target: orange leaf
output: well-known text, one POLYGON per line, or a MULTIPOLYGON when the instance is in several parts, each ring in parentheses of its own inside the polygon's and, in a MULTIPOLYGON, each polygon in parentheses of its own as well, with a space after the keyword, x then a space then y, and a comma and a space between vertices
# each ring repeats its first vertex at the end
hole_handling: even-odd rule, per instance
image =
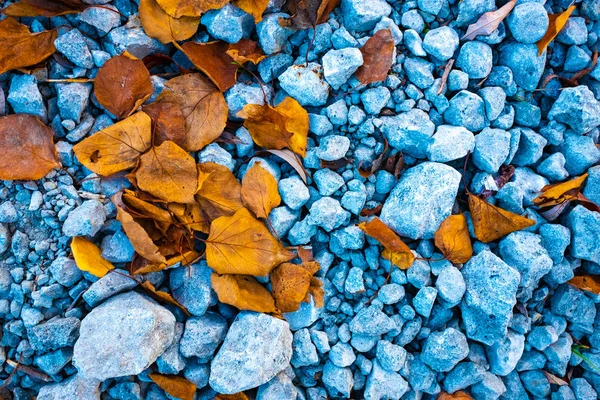
POLYGON ((157 291, 150 281, 145 281, 141 283, 141 287, 146 290, 149 295, 158 300, 175 306, 179 308, 188 316, 191 316, 187 309, 173 298, 169 293, 161 291, 157 291))
POLYGON ((153 125, 153 145, 159 145, 168 140, 187 150, 187 143, 188 135, 186 135, 185 119, 179 106, 173 103, 158 101, 143 107, 142 110, 152 119, 153 125))
POLYGON ((600 277, 593 275, 582 275, 580 276, 576 276, 567 282, 580 289, 596 294, 600 294, 600 277))
POLYGON ((475 236, 479 240, 486 243, 496 240, 512 232, 520 230, 535 224, 535 221, 492 205, 472 194, 468 192, 468 199, 475 236))
POLYGON ((241 190, 241 194, 244 204, 259 218, 267 218, 272 209, 278 206, 281 202, 281 198, 278 191, 278 185, 276 180, 273 175, 263 168, 259 163, 255 163, 252 167, 248 169, 242 182, 241 190))
POLYGON ((446 392, 442 392, 438 395, 437 400, 472 400, 473 398, 467 393, 463 391, 457 391, 456 393, 450 394, 446 392))
POLYGON ((548 207, 557 205, 567 201, 577 200, 581 187, 589 175, 586 173, 578 177, 564 182, 546 186, 542 188, 541 193, 531 201, 538 207, 548 207))
POLYGON ((133 168, 137 165, 138 157, 151 146, 151 119, 145 112, 139 112, 127 118, 103 129, 79 142, 72 149, 80 162, 86 167, 99 175, 108 176, 121 171, 133 168))
POLYGON ((175 18, 188 17, 199 17, 207 11, 214 9, 220 9, 230 1, 228 0, 157 0, 157 2, 166 13, 175 18))
POLYGON ((205 240, 206 246, 206 258, 209 267, 221 274, 238 274, 260 276, 266 275, 276 266, 295 257, 295 254, 283 248, 280 242, 273 237, 264 224, 250 214, 247 209, 242 208, 233 215, 220 217, 212 222, 209 237, 205 240))
POLYGON ((163 263, 154 263, 144 259, 136 264, 134 258, 134 262, 132 265, 133 274, 136 275, 144 274, 161 271, 177 265, 182 266, 188 265, 198 261, 202 254, 191 250, 169 258, 163 263))
POLYGON ((208 217, 198 204, 186 204, 170 203, 166 206, 173 214, 185 229, 192 231, 199 231, 205 233, 209 233, 210 221, 208 217))
POLYGON ((316 264, 316 270, 311 270, 306 268, 302 265, 298 265, 289 263, 283 263, 271 271, 270 276, 272 287, 273 296, 277 307, 281 312, 293 312, 298 310, 302 301, 306 300, 314 273, 318 270, 319 266, 317 262, 312 262, 311 266, 316 264))
POLYGON ((173 18, 160 7, 156 0, 140 0, 139 5, 139 15, 142 26, 147 35, 156 39, 165 44, 177 41, 185 40, 191 37, 197 32, 200 20, 200 17, 189 17, 173 18))
POLYGON ((0 21, 0 75, 10 70, 29 66, 37 64, 44 60, 55 52, 54 42, 57 37, 57 31, 54 30, 31 34, 27 26, 19 23, 14 19, 9 17, 0 21))
POLYGON ((212 288, 216 293, 220 302, 231 305, 241 310, 247 310, 265 313, 272 313, 276 312, 274 300, 270 292, 252 276, 244 275, 220 275, 214 272, 211 277, 212 288))
POLYGON ((215 41, 206 43, 185 42, 181 47, 186 55, 194 65, 208 76, 215 84, 222 93, 235 84, 238 66, 234 64, 234 60, 227 53, 229 45, 225 42, 221 41, 215 41))
POLYGON ((114 269, 114 266, 108 261, 102 258, 100 249, 95 244, 83 237, 74 237, 71 244, 71 250, 77 266, 80 270, 85 271, 99 278, 103 277, 109 272, 114 269))
POLYGON ((3 10, 2 11, 5 15, 17 17, 35 17, 39 16, 46 17, 50 17, 69 14, 78 13, 92 6, 82 2, 79 0, 62 0, 58 1, 54 0, 22 0, 10 5, 3 10))
POLYGON ((245 119, 244 125, 248 130, 256 144, 267 149, 279 149, 288 148, 305 158, 306 152, 308 129, 308 114, 304 108, 294 99, 290 97, 286 97, 281 103, 274 107, 268 105, 248 104, 236 115, 245 119))
POLYGON ((194 400, 195 395, 197 388, 193 383, 182 377, 175 375, 162 375, 154 373, 149 374, 150 379, 171 396, 183 400, 194 400))
POLYGON ((134 111, 153 93, 153 87, 150 78, 149 72, 142 60, 136 59, 126 54, 122 54, 108 60, 103 66, 99 68, 94 84, 94 93, 100 104, 119 119, 129 116, 134 111))
POLYGON ((459 264, 466 263, 472 257, 473 253, 466 217, 462 214, 450 215, 443 221, 434 236, 435 245, 439 248, 447 259, 453 263, 459 264))
POLYGON ((166 234, 168 229, 174 222, 169 212, 155 205, 145 201, 135 196, 134 192, 126 190, 122 193, 121 200, 123 205, 126 206, 126 210, 138 218, 148 218, 152 220, 157 228, 164 234, 166 234))
POLYGON ((383 29, 378 31, 371 37, 367 41, 360 50, 363 56, 363 65, 359 67, 355 74, 358 80, 364 85, 385 80, 394 60, 393 56, 395 45, 390 29, 383 29))
POLYGON ((410 248, 401 240, 399 236, 380 220, 379 218, 375 217, 371 221, 362 223, 358 225, 361 230, 378 241, 384 246, 384 250, 382 253, 382 257, 386 258, 401 269, 408 269, 414 261, 415 257, 410 248))
POLYGON ((195 203, 194 196, 197 188, 198 174, 194 159, 184 150, 171 141, 165 141, 159 146, 152 149, 140 157, 140 161, 139 166, 135 174, 139 188, 162 200, 183 203, 195 203))
POLYGON ((261 61, 266 57, 262 50, 259 46, 257 42, 249 39, 243 39, 238 42, 234 44, 230 44, 226 52, 236 63, 243 64, 249 61, 253 63, 253 64, 257 64, 261 61))
POLYGON ((225 394, 217 394, 215 398, 215 400, 248 400, 248 397, 242 392, 238 393, 229 395, 225 394))
POLYGON ((247 13, 253 16, 256 24, 262 20, 262 16, 267 7, 269 3, 269 0, 232 0, 233 4, 237 7, 243 10, 247 13))
POLYGON ((0 149, 2 153, 0 160, 0 180, 35 180, 43 178, 50 170, 60 167, 57 152, 53 142, 53 133, 51 129, 40 122, 36 117, 26 114, 13 114, 6 116, 0 117, 0 149))
POLYGON ((547 47, 564 27, 567 21, 571 14, 575 9, 577 5, 571 5, 568 9, 561 13, 557 14, 548 14, 549 22, 548 29, 544 36, 539 40, 537 44, 538 50, 538 54, 540 57, 547 47))
POLYGON ((199 189, 196 194, 196 200, 209 222, 221 216, 230 216, 243 207, 241 195, 241 185, 230 170, 226 167, 215 163, 198 164, 199 175, 202 182, 199 189))

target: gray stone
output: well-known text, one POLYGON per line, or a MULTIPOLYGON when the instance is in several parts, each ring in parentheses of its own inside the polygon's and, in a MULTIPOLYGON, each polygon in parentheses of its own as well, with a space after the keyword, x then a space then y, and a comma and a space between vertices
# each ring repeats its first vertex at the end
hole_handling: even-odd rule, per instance
POLYGON ((34 350, 45 352, 56 349, 73 345, 79 336, 80 324, 79 318, 71 317, 63 318, 57 317, 43 323, 35 326, 29 329, 28 334, 29 343, 34 350))
POLYGON ((106 219, 106 213, 102 204, 97 200, 87 200, 81 205, 69 213, 62 227, 63 234, 70 237, 81 236, 93 236, 100 230, 106 219))
POLYGON ((225 337, 228 328, 227 321, 218 314, 211 312, 207 312, 203 316, 190 318, 186 321, 185 330, 180 345, 181 354, 185 357, 198 357, 202 359, 210 359, 225 337))
POLYGON ((138 284, 136 280, 130 277, 123 272, 113 270, 99 279, 90 286, 82 296, 86 303, 91 307, 95 307, 105 300, 115 295, 135 288, 138 284))
POLYGON ((65 56, 70 61, 79 67, 88 69, 93 67, 94 65, 91 53, 88 47, 84 37, 79 31, 78 29, 72 29, 61 35, 55 40, 54 44, 57 50, 65 56))
POLYGON ((100 381, 92 379, 87 379, 78 374, 77 374, 61 382, 42 386, 37 397, 37 400, 65 400, 69 399, 86 400, 100 400, 100 381))
POLYGON ((325 104, 329 95, 330 86, 323 78, 323 69, 321 65, 312 62, 307 65, 301 64, 292 65, 284 72, 278 78, 282 89, 295 99, 303 106, 320 106, 325 104))
POLYGON ((260 386, 257 393, 256 400, 272 400, 295 399, 298 397, 297 390, 289 376, 284 372, 282 372, 268 382, 260 386))

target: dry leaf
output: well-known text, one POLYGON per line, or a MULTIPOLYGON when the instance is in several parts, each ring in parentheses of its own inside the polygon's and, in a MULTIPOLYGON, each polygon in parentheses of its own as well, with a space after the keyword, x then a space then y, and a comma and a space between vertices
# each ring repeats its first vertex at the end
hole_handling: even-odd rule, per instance
MULTIPOLYGON (((282 312, 292 312, 297 311, 301 304, 307 297, 313 276, 316 271, 308 269, 300 265, 289 263, 283 263, 271 271, 270 277, 272 288, 273 296, 275 300, 276 307, 282 312)), ((318 263, 312 262, 316 264, 318 271, 318 263)))
POLYGON ((237 7, 241 9, 247 13, 253 16, 256 24, 262 20, 262 16, 267 7, 269 3, 269 0, 233 0, 232 3, 237 7))
POLYGON ((171 396, 183 400, 194 400, 195 395, 197 388, 193 383, 182 377, 175 375, 164 375, 153 373, 149 374, 150 379, 171 396))
POLYGON ((295 257, 295 254, 283 248, 280 242, 275 239, 262 222, 252 216, 247 209, 242 208, 232 216, 219 217, 211 223, 209 238, 205 239, 206 247, 206 258, 209 267, 221 274, 238 274, 260 276, 266 275, 276 266, 295 257))
POLYGON ((234 64, 234 60, 227 53, 229 46, 226 42, 220 41, 215 41, 206 43, 185 42, 181 47, 186 55, 194 65, 208 76, 222 92, 226 91, 236 83, 236 79, 238 66, 234 64))
POLYGON ((374 238, 385 247, 382 253, 382 257, 386 258, 401 269, 408 269, 414 261, 415 257, 410 248, 401 240, 399 236, 380 220, 380 219, 376 217, 371 220, 372 221, 360 223, 359 228, 368 235, 374 238))
POLYGON ((241 191, 242 199, 246 207, 252 211, 258 218, 263 218, 267 219, 269 214, 273 208, 277 207, 281 202, 281 198, 278 191, 278 185, 276 180, 271 173, 264 169, 259 163, 255 163, 252 167, 248 169, 242 182, 241 191))
POLYGON ((126 190, 122 193, 120 201, 126 207, 126 211, 137 218, 147 218, 152 220, 154 224, 162 233, 166 235, 167 231, 174 221, 169 212, 155 205, 145 201, 135 196, 134 192, 126 190))
POLYGON ((453 263, 458 264, 466 263, 473 256, 473 251, 467 224, 466 217, 462 214, 452 215, 448 216, 440 225, 434 236, 435 245, 440 249, 444 257, 453 263))
POLYGON ((0 160, 0 180, 35 180, 43 178, 50 170, 60 167, 57 152, 53 142, 53 133, 51 129, 39 121, 36 117, 26 114, 13 114, 6 116, 0 117, 0 149, 2 153, 0 160))
POLYGON ((136 59, 124 54, 110 58, 103 66, 99 68, 94 84, 94 93, 99 103, 119 119, 129 116, 134 111, 153 93, 153 87, 150 78, 149 72, 142 60, 136 59))
POLYGON ((291 166, 292 166, 302 179, 305 184, 307 184, 307 172, 304 168, 302 164, 302 160, 298 156, 290 150, 286 149, 282 150, 278 150, 268 149, 267 152, 277 156, 287 162, 291 166))
POLYGON ((161 7, 164 10, 171 16, 175 18, 188 17, 199 17, 207 11, 214 9, 220 9, 230 1, 228 0, 157 0, 157 2, 161 7))
POLYGON ((251 135, 256 144, 267 149, 279 149, 288 148, 305 158, 306 152, 308 129, 308 113, 296 100, 290 97, 286 97, 281 103, 274 107, 267 105, 249 104, 245 105, 242 111, 238 112, 237 116, 244 119, 244 125, 251 135))
POLYGON ((46 17, 50 17, 69 14, 78 13, 91 6, 79 0, 19 0, 19 1, 6 7, 6 8, 1 11, 6 15, 16 17, 35 17, 39 16, 46 17))
POLYGON ((256 64, 263 60, 266 56, 262 50, 259 46, 257 42, 249 39, 243 39, 238 42, 233 44, 230 44, 226 52, 236 63, 243 64, 249 62, 256 64))
POLYGON ((335 8, 339 4, 340 0, 288 0, 286 4, 288 14, 292 15, 291 20, 291 28, 296 29, 305 29, 310 28, 325 22, 329 19, 329 15, 335 8))
POLYGON ((229 169, 219 164, 211 163, 198 164, 199 175, 201 183, 200 187, 196 194, 196 200, 209 222, 221 216, 230 216, 243 207, 241 192, 241 185, 229 169))
POLYGON ((54 40, 57 38, 57 30, 51 30, 32 34, 27 26, 19 23, 14 19, 9 17, 0 21, 0 75, 8 71, 37 64, 44 60, 55 52, 54 40))
POLYGON ((541 208, 554 206, 562 203, 566 201, 570 201, 577 200, 581 187, 589 175, 587 173, 565 182, 549 185, 542 188, 541 193, 535 198, 532 201, 535 205, 541 208))
POLYGON ((468 192, 468 197, 469 207, 473 224, 474 233, 477 239, 485 243, 494 241, 512 232, 520 230, 535 224, 535 221, 492 205, 472 194, 468 192))
POLYGON ((187 40, 197 32, 200 20, 200 17, 189 17, 173 18, 160 7, 156 0, 140 0, 139 5, 139 17, 143 28, 147 35, 160 41, 165 44, 177 41, 187 40))
POLYGON ((118 172, 130 169, 136 166, 140 155, 151 147, 151 119, 145 112, 139 112, 127 118, 103 129, 79 142, 73 148, 76 157, 85 167, 102 176, 108 176, 118 172))
POLYGON ((141 283, 141 287, 146 290, 149 295, 157 300, 173 305, 181 309, 188 317, 191 316, 187 309, 173 298, 169 293, 161 291, 157 291, 150 281, 145 281, 141 283))
POLYGON ((248 400, 248 397, 242 392, 234 394, 229 395, 227 394, 217 394, 215 398, 215 400, 248 400))
POLYGON ((577 6, 572 4, 568 9, 561 13, 557 14, 548 14, 549 24, 548 29, 544 36, 537 42, 538 52, 538 56, 542 55, 547 47, 564 27, 568 19, 577 6))
POLYGON ((364 85, 385 80, 390 69, 394 61, 394 51, 395 45, 390 29, 383 29, 378 31, 371 37, 365 43, 360 50, 363 57, 363 65, 359 67, 355 74, 357 79, 364 85))
POLYGON ((190 231, 199 231, 205 233, 209 233, 210 221, 207 215, 203 211, 198 204, 184 204, 170 203, 166 206, 173 214, 184 228, 190 231))
POLYGON ((171 141, 165 141, 159 146, 152 149, 140 157, 140 162, 135 174, 139 188, 162 200, 171 202, 184 203, 193 203, 198 181, 198 173, 194 159, 184 150, 171 141))
POLYGON ((71 244, 71 250, 77 266, 80 270, 85 271, 99 278, 103 277, 110 271, 114 269, 114 266, 108 261, 102 258, 100 249, 95 244, 83 237, 74 237, 71 244))
POLYGON ((456 393, 450 394, 446 392, 442 392, 438 395, 437 400, 472 400, 473 398, 467 393, 463 391, 457 391, 456 393))
POLYGON ((570 384, 569 383, 562 379, 546 371, 542 370, 547 379, 550 384, 555 384, 561 386, 567 386, 570 384))
POLYGON ((168 140, 187 150, 187 139, 185 123, 185 119, 179 106, 173 103, 158 101, 145 106, 141 109, 152 119, 153 125, 152 131, 153 135, 152 144, 159 145, 168 140))
POLYGON ((265 313, 272 313, 276 312, 274 300, 270 292, 252 276, 244 275, 220 275, 214 272, 211 277, 212 288, 216 293, 220 302, 231 305, 241 310, 247 310, 265 313))
POLYGON ((576 276, 567 282, 580 289, 596 294, 600 294, 600 277, 593 275, 582 275, 580 276, 576 276))
POLYGON ((144 259, 136 258, 132 264, 132 270, 134 275, 144 274, 161 271, 172 267, 176 265, 183 266, 191 264, 199 260, 202 254, 192 250, 189 250, 169 258, 163 263, 153 263, 144 259), (136 262, 139 259, 141 261, 136 262))
POLYGON ((189 151, 197 151, 202 149, 220 136, 226 124, 228 113, 228 108, 224 97, 211 82, 201 75, 197 74, 188 74, 171 79, 165 85, 165 89, 157 101, 158 102, 172 104, 180 109, 185 121, 185 128, 184 143, 181 147, 189 151))
POLYGON ((503 21, 516 5, 516 0, 512 0, 497 10, 484 13, 476 22, 468 26, 467 31, 461 40, 472 40, 481 35, 489 35, 494 32, 502 21, 503 21))

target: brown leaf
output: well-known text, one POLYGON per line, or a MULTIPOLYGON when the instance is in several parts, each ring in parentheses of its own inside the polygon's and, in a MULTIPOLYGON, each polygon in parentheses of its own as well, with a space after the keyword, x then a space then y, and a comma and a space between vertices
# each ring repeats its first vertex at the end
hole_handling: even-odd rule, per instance
POLYGON ((271 173, 264 169, 259 163, 255 163, 252 167, 248 169, 242 182, 241 191, 242 199, 246 207, 252 211, 258 218, 263 218, 267 219, 269 214, 273 208, 277 207, 281 202, 281 198, 278 191, 278 185, 276 180, 271 173))
POLYGON ((214 85, 201 75, 197 74, 188 74, 171 79, 165 84, 166 88, 156 102, 171 104, 180 109, 185 121, 185 133, 183 137, 184 143, 181 147, 189 151, 197 151, 202 149, 220 136, 226 124, 228 112, 227 104, 223 95, 218 91, 214 85))
POLYGON ((243 10, 247 13, 253 16, 256 24, 262 20, 262 16, 267 7, 269 3, 269 0, 232 0, 232 3, 237 7, 243 10))
POLYGON ((371 175, 379 170, 386 159, 387 154, 389 145, 387 140, 384 138, 384 149, 376 159, 372 161, 370 168, 362 168, 362 160, 358 167, 358 172, 362 177, 367 178, 371 176, 371 175))
POLYGON ((229 44, 228 50, 226 52, 236 63, 243 64, 249 62, 256 64, 263 60, 266 56, 262 50, 259 46, 257 42, 249 39, 243 39, 238 42, 234 44, 229 44))
POLYGON ((378 31, 371 37, 367 41, 360 50, 363 56, 363 64, 356 72, 356 78, 364 85, 385 80, 390 69, 394 61, 393 55, 395 46, 393 38, 390 29, 383 29, 378 31))
POLYGON ((538 56, 541 56, 547 47, 564 27, 568 19, 577 6, 572 4, 568 9, 558 14, 549 14, 548 17, 549 21, 549 25, 547 31, 543 37, 537 42, 538 52, 538 56))
POLYGON ((452 58, 448 60, 444 68, 444 71, 440 81, 438 89, 436 93, 439 95, 443 93, 450 73, 454 64, 455 60, 452 58))
POLYGON ((60 166, 56 149, 53 142, 53 133, 51 129, 40 122, 36 117, 26 114, 13 114, 6 116, 0 117, 0 148, 2 155, 0 159, 0 180, 35 180, 43 178, 51 170, 60 166))
POLYGON ((456 393, 450 394, 446 392, 442 392, 438 395, 437 400, 472 400, 473 398, 467 393, 463 391, 457 391, 456 393))
POLYGON ((476 22, 468 26, 467 31, 461 40, 472 40, 481 35, 489 35, 494 32, 502 21, 503 21, 516 5, 516 0, 512 0, 497 10, 484 13, 476 22))
POLYGON ((27 26, 19 23, 14 19, 9 17, 0 21, 0 75, 11 70, 38 64, 54 53, 55 51, 54 41, 57 37, 57 30, 51 30, 32 34, 27 26))
POLYGON ((149 374, 150 379, 171 396, 183 400, 194 400, 195 395, 197 388, 193 383, 182 377, 175 375, 162 375, 154 373, 149 374))
POLYGON ((219 89, 222 92, 226 91, 236 83, 236 79, 238 66, 234 64, 234 59, 226 53, 229 47, 226 42, 220 41, 215 41, 206 43, 185 42, 181 47, 186 55, 194 65, 208 76, 219 89))
POLYGON ((19 0, 19 1, 8 6, 1 12, 6 15, 16 17, 50 17, 69 14, 78 13, 91 6, 79 0, 19 0))
POLYGON ((383 204, 379 204, 373 208, 363 208, 360 213, 360 216, 365 217, 374 215, 380 212, 383 206, 383 204))
POLYGON ((206 258, 209 267, 221 274, 238 274, 260 276, 266 275, 276 266, 295 257, 295 254, 283 248, 280 242, 272 236, 264 224, 250 214, 247 209, 242 208, 232 216, 219 217, 211 223, 209 236, 206 240, 206 258))
POLYGON ((302 161, 299 156, 294 153, 290 150, 286 149, 282 150, 274 150, 270 149, 265 151, 277 156, 287 162, 291 166, 292 166, 302 179, 305 184, 307 184, 307 172, 303 165, 302 166, 302 161))
POLYGON ((242 392, 238 393, 229 395, 225 394, 217 394, 215 398, 215 400, 248 400, 248 397, 242 392))
POLYGON ((452 215, 448 216, 440 225, 434 236, 435 245, 439 248, 446 259, 456 264, 461 264, 465 263, 472 257, 473 253, 466 217, 462 214, 452 215))
POLYGON ((241 185, 228 168, 218 164, 212 163, 198 164, 199 175, 202 182, 196 194, 196 200, 209 222, 221 216, 230 216, 243 207, 241 192, 241 185))
POLYGON ((144 259, 142 259, 138 262, 132 262, 132 267, 133 274, 138 275, 161 271, 167 269, 176 265, 183 266, 191 264, 199 260, 202 254, 192 250, 189 250, 169 258, 163 263, 154 263, 144 259))
POLYGON ((150 281, 145 281, 141 283, 141 287, 152 297, 159 301, 167 303, 175 306, 179 308, 188 316, 191 316, 187 309, 173 298, 169 293, 161 291, 157 291, 150 281))
POLYGON ((371 221, 361 223, 358 225, 360 229, 368 235, 374 238, 385 247, 382 253, 382 257, 386 258, 401 269, 408 269, 416 259, 410 248, 402 241, 398 235, 382 222, 379 218, 375 217, 371 221))
POLYGON ((139 17, 143 28, 147 35, 160 41, 165 44, 177 41, 187 40, 197 32, 200 20, 200 17, 189 17, 173 18, 160 7, 156 0, 140 0, 139 5, 139 17))
POLYGON ((171 202, 184 203, 195 203, 194 196, 197 188, 198 174, 194 159, 184 150, 171 141, 165 141, 159 146, 152 149, 140 157, 140 162, 135 174, 139 188, 160 199, 171 202))
POLYGON ((187 139, 184 116, 179 106, 173 103, 158 101, 143 107, 142 110, 152 119, 153 125, 153 139, 152 141, 154 145, 159 145, 168 140, 187 150, 187 139))
POLYGON ((564 182, 550 185, 543 187, 541 193, 531 201, 538 207, 549 207, 557 205, 567 201, 577 200, 581 187, 589 175, 586 173, 580 176, 564 182))
MULTIPOLYGON (((282 312, 293 312, 298 310, 302 301, 307 298, 308 293, 312 277, 314 273, 300 265, 288 263, 283 263, 271 271, 270 277, 271 281, 273 295, 277 308, 282 312)), ((318 271, 318 263, 312 262, 317 264, 318 271)))
POLYGON ((174 222, 174 221, 169 212, 155 205, 145 201, 136 196, 133 191, 125 190, 122 194, 120 199, 122 203, 120 203, 126 207, 126 211, 131 214, 136 218, 144 218, 151 219, 155 226, 164 234, 166 234, 169 228, 174 222))
POLYGON ((486 243, 496 240, 512 232, 524 229, 535 224, 535 221, 492 205, 472 194, 468 192, 468 199, 475 236, 479 240, 486 243))
POLYGON ((199 17, 207 11, 214 9, 220 9, 230 1, 228 0, 157 0, 157 2, 166 13, 175 18, 188 17, 199 17))
POLYGON ((291 20, 291 28, 296 29, 305 29, 310 28, 325 22, 329 19, 329 15, 335 8, 339 4, 340 0, 288 0, 286 4, 288 14, 292 15, 291 20))
POLYGON ((114 269, 114 266, 108 261, 102 258, 101 251, 94 243, 83 237, 74 237, 71 244, 71 250, 77 266, 80 270, 85 271, 99 278, 103 277, 109 272, 114 269))
POLYGON ((103 129, 79 142, 72 148, 78 160, 87 168, 96 173, 103 176, 108 176, 118 172, 130 169, 136 166, 140 155, 151 147, 151 119, 145 112, 139 112, 127 118, 103 129))
POLYGON ((296 100, 290 97, 286 97, 281 103, 274 107, 267 105, 249 104, 245 105, 242 111, 238 112, 237 116, 245 119, 244 125, 251 135, 256 144, 267 149, 281 149, 288 148, 305 158, 306 152, 308 129, 308 113, 296 100))
POLYGON ((579 276, 576 276, 567 282, 580 289, 596 294, 600 294, 600 278, 595 275, 583 275, 579 276))
POLYGON ((212 289, 216 292, 220 302, 231 305, 241 310, 247 310, 265 313, 272 313, 276 312, 274 300, 270 292, 252 276, 244 275, 220 275, 214 272, 211 276, 212 289))
POLYGON ((570 384, 563 379, 562 379, 546 371, 542 370, 547 379, 550 384, 555 384, 561 386, 567 386, 570 384))
POLYGON ((94 84, 94 93, 99 103, 119 119, 129 116, 134 111, 153 93, 153 87, 150 78, 149 72, 142 60, 136 59, 124 54, 110 58, 103 66, 99 68, 94 84))

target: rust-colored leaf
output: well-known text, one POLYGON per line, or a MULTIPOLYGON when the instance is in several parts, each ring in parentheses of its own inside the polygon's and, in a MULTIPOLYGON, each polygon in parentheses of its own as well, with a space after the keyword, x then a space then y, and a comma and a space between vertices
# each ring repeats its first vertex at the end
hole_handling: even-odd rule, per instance
POLYGON ((91 6, 79 0, 20 0, 4 8, 2 11, 5 15, 16 17, 50 17, 69 14, 78 13, 91 6))
POLYGON ((241 185, 228 168, 218 164, 212 163, 198 164, 200 186, 196 194, 196 200, 202 210, 210 221, 222 216, 230 216, 243 207, 241 192, 241 185))
POLYGON ((189 250, 182 253, 174 255, 175 256, 169 258, 163 263, 154 263, 147 260, 143 259, 136 263, 135 262, 131 264, 136 264, 133 269, 133 274, 138 275, 161 271, 172 267, 176 265, 183 266, 191 264, 199 260, 202 254, 192 250, 189 250))
POLYGON ((437 400, 473 400, 473 398, 467 393, 463 391, 457 391, 456 393, 450 394, 446 392, 442 392, 438 395, 437 400))
POLYGON ((308 301, 308 295, 314 273, 318 271, 320 265, 315 261, 300 265, 289 263, 283 263, 271 271, 270 277, 273 295, 277 308, 282 312, 292 312, 297 311, 302 301, 308 301))
POLYGON ((83 237, 74 237, 71 244, 71 250, 77 266, 80 270, 88 272, 96 277, 101 278, 109 272, 114 269, 114 266, 108 261, 102 258, 101 251, 94 243, 83 237))
POLYGON ((243 64, 249 62, 256 64, 263 60, 266 56, 262 50, 259 46, 257 42, 249 39, 243 39, 238 42, 234 44, 230 44, 226 52, 236 63, 243 64))
POLYGON ((329 14, 335 9, 341 0, 288 0, 286 3, 286 7, 289 14, 292 15, 291 20, 291 28, 296 29, 307 29, 325 22, 329 19, 329 14))
POLYGON ((247 208, 251 210, 258 218, 267 218, 272 209, 278 206, 281 202, 281 198, 278 191, 278 185, 276 180, 273 175, 263 168, 259 163, 255 163, 246 173, 242 182, 241 191, 242 199, 247 208))
POLYGON ((248 400, 248 397, 242 392, 238 393, 229 395, 225 394, 217 394, 215 398, 215 400, 248 400))
POLYGON ((378 31, 371 37, 367 41, 360 50, 363 56, 363 64, 356 72, 356 78, 364 85, 385 80, 394 60, 394 51, 395 45, 390 29, 383 29, 378 31))
POLYGON ((152 119, 153 125, 153 139, 152 141, 154 145, 159 145, 168 140, 187 150, 187 138, 185 124, 185 119, 179 106, 174 103, 159 101, 143 107, 142 110, 152 119))
POLYGON ((185 54, 196 67, 207 75, 219 89, 222 92, 226 91, 236 83, 236 79, 238 66, 234 64, 234 59, 226 53, 229 47, 228 43, 221 41, 214 41, 212 42, 204 43, 186 42, 181 46, 185 54))
POLYGON ((168 229, 174 222, 169 212, 151 203, 145 201, 136 196, 133 191, 125 190, 120 197, 122 204, 126 207, 126 211, 133 215, 136 218, 144 218, 151 219, 155 226, 164 234, 166 234, 168 229))
POLYGON ((538 50, 538 54, 540 57, 547 47, 564 27, 568 19, 577 6, 572 4, 568 9, 558 14, 548 14, 549 22, 548 29, 544 36, 537 43, 538 50))
POLYGON ((543 187, 541 192, 532 202, 539 207, 549 207, 557 205, 567 201, 577 200, 581 187, 589 175, 586 173, 580 176, 564 182, 550 185, 543 187))
POLYGON ((191 316, 187 309, 173 298, 168 292, 158 291, 150 281, 145 281, 141 283, 141 287, 152 297, 159 301, 173 305, 179 308, 188 316, 191 316))
POLYGON ((359 228, 368 235, 374 238, 385 247, 382 253, 382 257, 386 258, 401 269, 408 269, 416 259, 410 248, 401 240, 399 236, 380 220, 379 218, 375 217, 370 221, 359 224, 359 228))
POLYGON ((272 313, 276 312, 274 300, 270 292, 260 283, 254 277, 247 275, 220 275, 214 272, 211 277, 212 288, 216 293, 220 302, 231 305, 241 310, 247 310, 265 313, 272 313))
POLYGON ((516 0, 511 0, 497 10, 484 13, 476 22, 468 26, 467 31, 461 40, 472 40, 481 35, 489 35, 494 32, 502 21, 503 21, 516 5, 516 0))
POLYGON ((535 221, 492 205, 476 196, 468 192, 468 199, 475 236, 479 240, 486 243, 496 240, 512 232, 524 229, 535 224, 535 221))
POLYGON ((596 294, 600 294, 600 278, 595 275, 580 275, 575 277, 568 281, 568 283, 580 289, 596 294))
POLYGON ((142 26, 147 35, 156 39, 165 44, 177 41, 187 40, 197 32, 200 20, 200 17, 189 17, 173 18, 159 6, 156 0, 140 0, 139 5, 139 15, 142 26))
POLYGON ((209 236, 206 240, 206 258, 209 267, 221 274, 238 274, 260 276, 266 275, 276 266, 295 257, 295 254, 283 248, 280 242, 274 238, 262 222, 252 216, 247 209, 242 208, 232 216, 219 217, 211 223, 209 236))
POLYGON ((39 121, 36 117, 26 114, 13 114, 6 116, 0 117, 0 150, 2 154, 0 158, 0 180, 35 180, 43 178, 51 170, 60 166, 56 149, 53 142, 53 133, 51 129, 39 121))
POLYGON ((453 263, 459 264, 466 263, 472 257, 473 253, 466 217, 462 214, 450 215, 443 221, 434 236, 434 240, 435 244, 446 258, 453 263))
POLYGON ((220 9, 230 1, 228 0, 157 0, 157 2, 164 11, 174 18, 189 17, 199 17, 207 11, 214 9, 220 9))
POLYGON ((175 375, 164 375, 153 373, 149 374, 150 379, 154 382, 169 395, 182 400, 194 400, 195 395, 197 388, 193 383, 182 377, 175 375))
POLYGON ((267 7, 269 3, 269 0, 232 0, 232 3, 237 7, 243 10, 247 13, 253 16, 256 24, 262 20, 262 16, 267 7))
POLYGON ((100 104, 119 119, 129 116, 134 111, 153 93, 153 87, 150 78, 149 72, 142 60, 136 59, 126 54, 122 54, 108 60, 98 71, 94 84, 94 93, 100 104))

